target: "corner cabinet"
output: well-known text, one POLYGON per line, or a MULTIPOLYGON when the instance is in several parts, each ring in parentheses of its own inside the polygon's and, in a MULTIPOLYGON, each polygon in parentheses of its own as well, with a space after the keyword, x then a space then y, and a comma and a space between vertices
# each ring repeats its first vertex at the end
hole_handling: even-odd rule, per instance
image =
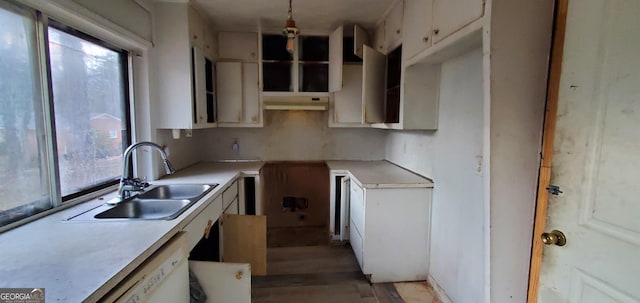
POLYGON ((260 96, 260 88, 258 58, 258 34, 250 32, 219 32, 218 37, 218 45, 219 59, 216 63, 216 75, 218 127, 263 127, 262 117, 263 118, 260 96))
POLYGON ((397 188, 364 188, 354 177, 345 180, 342 190, 346 192, 342 196, 348 198, 349 217, 348 233, 351 246, 362 271, 372 283, 427 280, 428 274, 431 195, 432 188, 417 187, 397 188))
POLYGON ((157 94, 151 97, 156 101, 152 105, 155 127, 163 129, 193 129, 215 127, 216 123, 213 70, 213 57, 215 53, 210 42, 215 39, 206 36, 211 34, 205 21, 190 5, 183 3, 172 3, 156 2, 153 6, 154 14, 160 22, 154 22, 155 40, 153 49, 150 53, 154 62, 164 62, 152 66, 151 91, 157 94))

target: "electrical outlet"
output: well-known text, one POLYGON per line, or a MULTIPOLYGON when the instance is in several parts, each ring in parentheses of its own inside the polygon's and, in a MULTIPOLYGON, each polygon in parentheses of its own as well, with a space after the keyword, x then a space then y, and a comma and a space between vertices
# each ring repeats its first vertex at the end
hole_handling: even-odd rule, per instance
POLYGON ((238 154, 239 152, 239 147, 240 149, 238 142, 237 138, 236 140, 235 138, 232 145, 232 150, 234 154, 238 154))

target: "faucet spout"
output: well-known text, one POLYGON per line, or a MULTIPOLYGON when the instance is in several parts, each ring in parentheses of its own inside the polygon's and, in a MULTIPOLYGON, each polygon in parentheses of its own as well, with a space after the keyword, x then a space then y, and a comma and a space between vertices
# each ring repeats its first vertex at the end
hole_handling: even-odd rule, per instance
POLYGON ((175 171, 169 161, 166 153, 162 147, 155 143, 146 141, 142 141, 131 145, 126 149, 123 155, 123 171, 118 191, 118 199, 121 201, 130 197, 132 192, 140 192, 145 186, 149 186, 144 182, 138 182, 129 175, 130 170, 130 166, 129 166, 131 155, 136 148, 143 146, 148 146, 160 152, 165 168, 166 174, 173 174, 175 171))

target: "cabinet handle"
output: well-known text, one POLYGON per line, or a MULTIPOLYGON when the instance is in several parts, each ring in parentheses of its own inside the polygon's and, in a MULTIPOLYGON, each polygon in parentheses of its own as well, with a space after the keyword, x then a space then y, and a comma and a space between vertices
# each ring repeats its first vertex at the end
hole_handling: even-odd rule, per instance
POLYGON ((396 33, 399 34, 401 33, 401 30, 396 30, 396 33))
POLYGON ((206 228, 204 231, 204 238, 207 239, 209 238, 209 236, 212 224, 213 223, 212 220, 209 220, 206 228))
POLYGON ((194 40, 197 40, 198 38, 197 34, 196 36, 195 34, 193 37, 194 40))
POLYGON ((242 274, 242 272, 238 272, 237 274, 236 272, 235 278, 238 280, 242 279, 243 272, 242 274))
POLYGON ((423 42, 428 42, 429 38, 428 36, 424 36, 423 38, 423 42))
POLYGON ((437 34, 435 35, 439 34, 439 29, 435 29, 433 30, 434 34, 437 34))

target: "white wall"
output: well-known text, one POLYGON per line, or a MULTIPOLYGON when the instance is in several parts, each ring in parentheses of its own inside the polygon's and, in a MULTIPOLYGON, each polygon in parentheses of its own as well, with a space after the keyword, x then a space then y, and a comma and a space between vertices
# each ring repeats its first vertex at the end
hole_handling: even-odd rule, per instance
POLYGON ((430 275, 455 303, 476 303, 483 297, 484 263, 483 240, 483 171, 481 166, 483 131, 483 62, 482 50, 478 49, 443 63, 441 75, 438 131, 432 132, 392 132, 388 134, 386 154, 387 159, 408 169, 432 178, 435 183, 433 196, 431 228, 430 275))
POLYGON ((236 159, 287 160, 380 160, 385 159, 385 138, 386 134, 383 130, 369 129, 338 129, 328 128, 328 113, 324 111, 265 111, 264 118, 264 128, 222 128, 205 130, 201 148, 201 158, 206 161, 236 159), (237 139, 240 148, 237 154, 232 151, 232 143, 237 139))

